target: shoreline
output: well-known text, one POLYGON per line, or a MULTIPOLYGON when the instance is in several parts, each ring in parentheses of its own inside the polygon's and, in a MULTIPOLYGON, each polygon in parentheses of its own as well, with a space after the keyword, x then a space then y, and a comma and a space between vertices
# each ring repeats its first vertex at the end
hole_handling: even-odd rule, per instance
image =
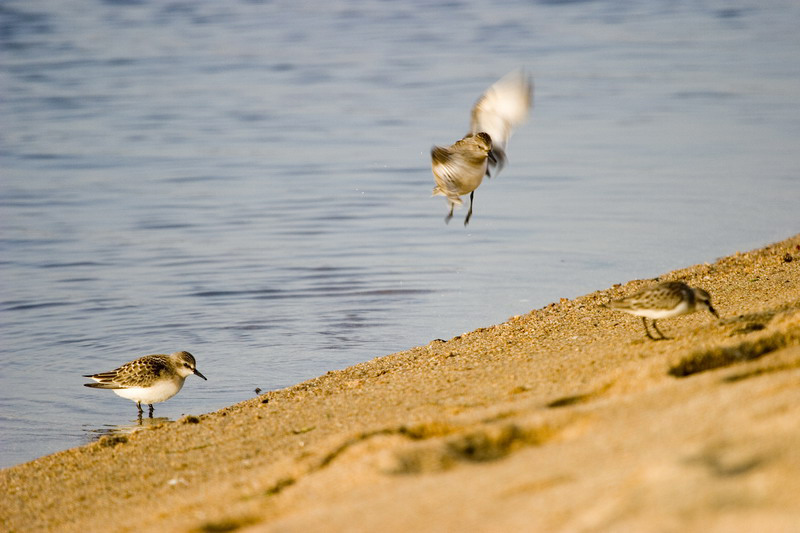
POLYGON ((104 436, 99 441, 0 470, 0 523, 6 531, 101 531, 112 525, 122 531, 443 531, 588 531, 592 530, 685 531, 795 531, 800 518, 800 234, 778 243, 664 274, 659 280, 681 280, 710 292, 720 320, 703 311, 658 322, 670 341, 647 341, 640 318, 602 308, 601 303, 632 293, 655 280, 637 280, 543 307, 499 324, 374 359, 204 415, 190 415, 129 434, 104 436))

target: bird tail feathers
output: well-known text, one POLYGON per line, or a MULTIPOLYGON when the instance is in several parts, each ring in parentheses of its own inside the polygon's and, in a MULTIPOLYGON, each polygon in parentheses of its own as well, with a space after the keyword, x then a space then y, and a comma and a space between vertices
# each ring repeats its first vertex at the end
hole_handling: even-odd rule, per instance
POLYGON ((451 195, 446 191, 437 185, 433 189, 432 196, 438 196, 436 195, 446 196, 451 203, 459 206, 463 203, 460 197, 451 195))

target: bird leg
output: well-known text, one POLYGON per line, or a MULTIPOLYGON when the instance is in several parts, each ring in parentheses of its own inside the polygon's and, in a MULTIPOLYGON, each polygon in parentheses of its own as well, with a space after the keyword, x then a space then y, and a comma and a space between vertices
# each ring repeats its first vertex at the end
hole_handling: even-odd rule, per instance
POLYGON ((473 209, 473 204, 474 192, 473 190, 470 194, 470 204, 468 212, 465 219, 464 224, 465 228, 467 226, 472 215, 473 209))
POLYGON ((448 214, 445 218, 446 225, 447 224, 449 224, 449 222, 453 216, 453 215, 455 204, 451 202, 450 205, 450 210, 448 214))
POLYGON ((141 406, 141 402, 136 402, 137 407, 138 411, 138 415, 141 417, 143 410, 141 406))
POLYGON ((646 318, 644 317, 642 317, 643 324, 646 332, 647 337, 652 340, 659 340, 654 337, 651 334, 648 328, 646 318))
POLYGON ((653 320, 653 327, 656 332, 660 335, 660 339, 657 340, 668 340, 668 338, 658 329, 656 324, 656 320, 653 320))
POLYGON ((656 324, 656 320, 653 320, 653 326, 654 330, 658 333, 659 337, 655 337, 650 334, 645 317, 642 317, 642 319, 646 332, 647 337, 654 341, 661 340, 667 340, 667 337, 663 335, 663 333, 658 329, 656 324))
POLYGON ((152 404, 149 404, 149 418, 153 418, 154 408, 152 404))

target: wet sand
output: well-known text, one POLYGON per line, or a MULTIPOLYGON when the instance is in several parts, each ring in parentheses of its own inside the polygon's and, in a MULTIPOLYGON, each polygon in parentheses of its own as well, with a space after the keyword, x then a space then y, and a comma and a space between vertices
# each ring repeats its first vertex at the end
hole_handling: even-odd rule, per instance
POLYGON ((669 341, 646 340, 640 318, 602 308, 600 304, 631 293, 656 280, 637 280, 570 300, 564 300, 496 325, 360 364, 208 414, 189 416, 126 435, 103 437, 100 441, 0 471, 0 524, 5 531, 359 531, 405 532, 410 531, 800 531, 800 234, 778 244, 665 274, 658 280, 681 280, 709 291, 721 320, 704 311, 658 322, 669 341))

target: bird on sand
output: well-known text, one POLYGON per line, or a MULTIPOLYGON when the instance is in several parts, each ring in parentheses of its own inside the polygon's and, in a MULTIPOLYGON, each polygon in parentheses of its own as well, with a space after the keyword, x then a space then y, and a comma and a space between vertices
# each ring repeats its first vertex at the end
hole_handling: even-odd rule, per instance
POLYGON ((657 327, 655 320, 687 314, 700 310, 706 310, 719 319, 717 311, 712 307, 710 294, 703 289, 691 287, 681 281, 666 281, 643 289, 629 296, 604 304, 605 307, 625 312, 637 316, 641 316, 647 337, 653 340, 663 340, 667 339, 657 327), (652 324, 659 337, 652 336, 647 325, 647 318, 652 319, 652 324))

